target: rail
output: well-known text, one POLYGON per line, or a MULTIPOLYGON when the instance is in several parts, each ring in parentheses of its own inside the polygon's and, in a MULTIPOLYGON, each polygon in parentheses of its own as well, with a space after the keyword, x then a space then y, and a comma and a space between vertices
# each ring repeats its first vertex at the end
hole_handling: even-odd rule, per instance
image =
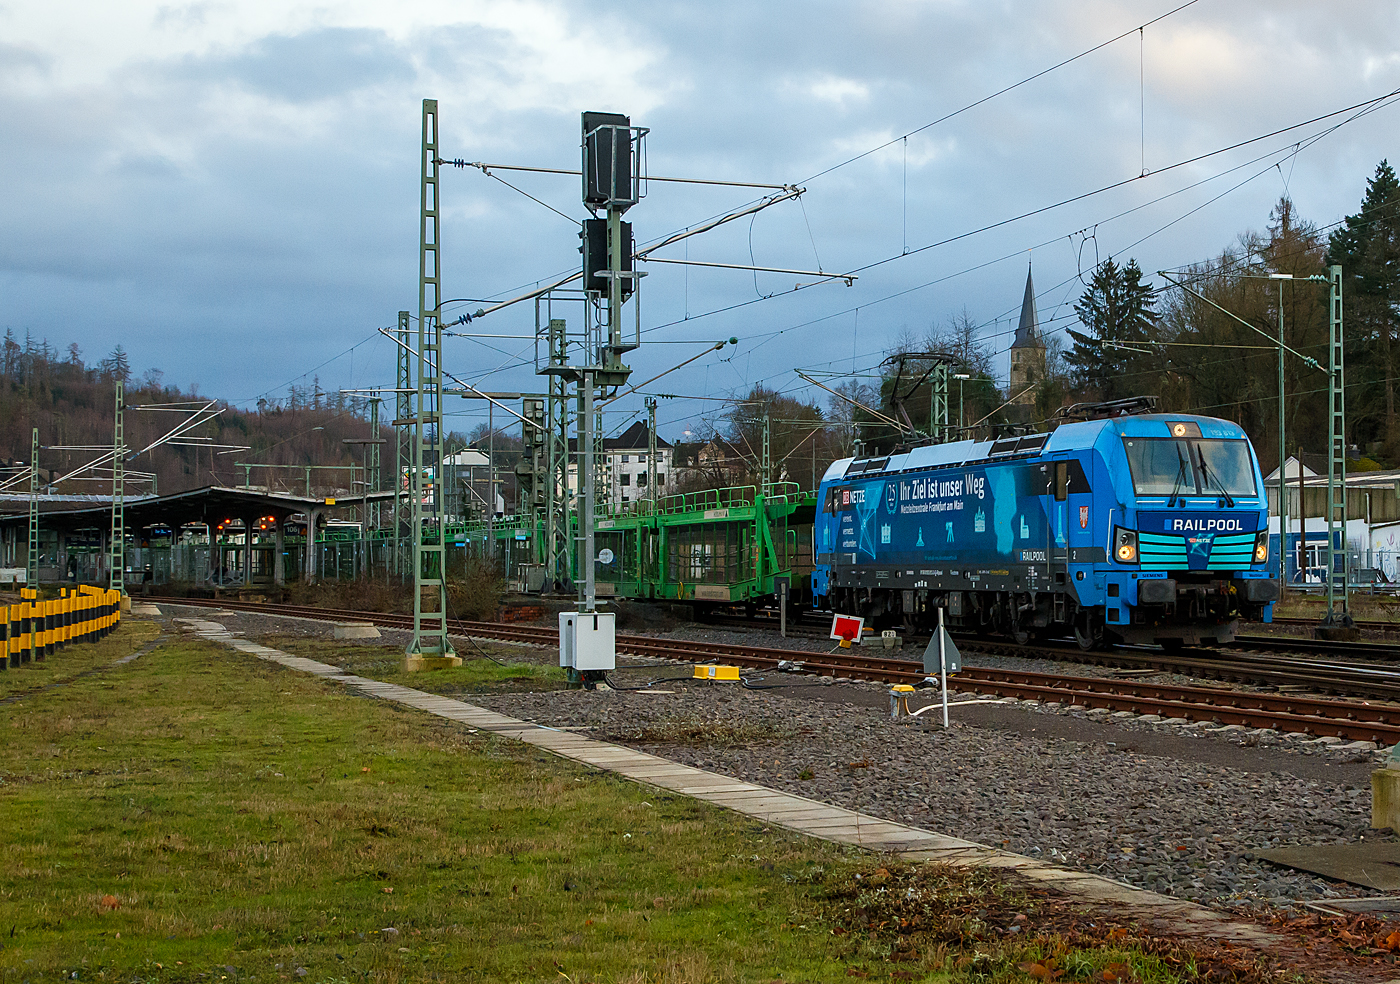
MULTIPOLYGON (((1229 689, 1134 682, 965 666, 949 683, 951 689, 989 696, 1136 713, 1192 722, 1209 722, 1390 744, 1400 742, 1400 708, 1296 694, 1260 694, 1229 689)), ((909 684, 921 683, 926 677, 921 664, 905 659, 669 640, 630 635, 617 637, 618 653, 692 662, 713 662, 718 659, 753 668, 909 684)), ((163 602, 279 614, 332 621, 353 619, 396 628, 411 627, 412 616, 198 599, 162 598, 163 602)), ((557 628, 449 619, 449 629, 456 634, 542 645, 557 645, 557 628)))

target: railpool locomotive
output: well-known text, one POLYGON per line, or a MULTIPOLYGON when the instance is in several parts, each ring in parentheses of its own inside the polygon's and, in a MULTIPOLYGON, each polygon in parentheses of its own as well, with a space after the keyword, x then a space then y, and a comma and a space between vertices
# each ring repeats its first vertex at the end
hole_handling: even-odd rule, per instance
POLYGON ((1020 642, 1072 633, 1083 650, 1111 643, 1204 644, 1233 641, 1240 619, 1269 621, 1278 587, 1268 573, 1267 502, 1256 456, 1243 430, 1232 422, 1208 417, 1152 413, 1064 423, 1050 433, 920 447, 888 456, 835 461, 822 478, 815 523, 814 604, 888 624, 927 630, 941 605, 951 626, 1003 633, 1020 642))

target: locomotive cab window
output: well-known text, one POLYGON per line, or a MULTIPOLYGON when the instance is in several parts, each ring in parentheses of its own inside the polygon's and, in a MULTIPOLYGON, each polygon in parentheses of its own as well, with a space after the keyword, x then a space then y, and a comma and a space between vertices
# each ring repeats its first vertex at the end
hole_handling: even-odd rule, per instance
POLYGON ((1253 496, 1257 494, 1253 466, 1246 440, 1150 438, 1126 437, 1123 440, 1136 493, 1143 496, 1206 495, 1253 496))

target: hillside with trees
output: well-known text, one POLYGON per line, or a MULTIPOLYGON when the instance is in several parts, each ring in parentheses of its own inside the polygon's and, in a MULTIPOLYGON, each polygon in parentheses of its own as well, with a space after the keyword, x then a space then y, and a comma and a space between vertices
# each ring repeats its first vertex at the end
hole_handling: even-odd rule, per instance
MULTIPOLYGON (((64 450, 60 448, 110 448, 113 441, 115 383, 121 379, 125 388, 125 444, 134 452, 146 447, 184 418, 177 409, 191 410, 213 403, 219 415, 189 432, 187 444, 163 446, 126 462, 127 471, 151 473, 158 492, 171 493, 206 486, 243 484, 249 474, 253 484, 305 493, 307 465, 360 465, 364 445, 343 442, 371 438, 366 401, 323 392, 316 381, 307 387, 293 386, 283 401, 260 400, 256 411, 248 412, 199 394, 163 384, 162 372, 153 368, 137 378, 120 346, 95 365, 87 365, 76 342, 60 354, 47 340, 19 339, 9 330, 0 344, 0 456, 10 476, 29 465, 33 428, 38 428, 40 478, 52 483, 102 454, 101 450, 64 450), (236 461, 297 467, 243 469, 235 466, 236 461), (224 454, 228 447, 197 447, 198 443, 249 448, 224 454), (133 409, 160 405, 158 410, 133 409)), ((53 491, 68 494, 110 492, 110 469, 60 481, 53 491)), ((359 477, 348 468, 343 471, 314 471, 312 481, 313 494, 345 493, 359 477)), ((388 439, 384 482, 392 476, 392 428, 382 427, 380 437, 388 439)), ((148 491, 151 481, 131 478, 130 492, 148 491)))

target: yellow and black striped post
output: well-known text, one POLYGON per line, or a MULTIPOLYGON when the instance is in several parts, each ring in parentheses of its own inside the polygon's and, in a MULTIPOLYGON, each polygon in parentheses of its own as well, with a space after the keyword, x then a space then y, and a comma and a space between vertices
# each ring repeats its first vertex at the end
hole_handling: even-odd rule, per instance
POLYGON ((62 597, 55 599, 39 600, 35 589, 22 589, 20 603, 0 606, 0 671, 14 669, 54 654, 72 642, 94 642, 106 637, 118 626, 120 619, 120 591, 82 586, 76 593, 62 588, 62 597))

